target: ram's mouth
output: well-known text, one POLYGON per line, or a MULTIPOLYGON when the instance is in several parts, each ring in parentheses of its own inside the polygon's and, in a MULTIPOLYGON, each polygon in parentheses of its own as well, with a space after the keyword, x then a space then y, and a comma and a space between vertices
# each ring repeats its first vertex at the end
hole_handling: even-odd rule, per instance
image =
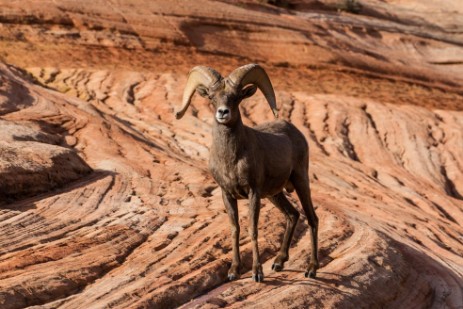
POLYGON ((215 117, 215 119, 216 119, 218 123, 225 124, 230 121, 230 117, 226 116, 228 117, 215 117))
POLYGON ((222 117, 218 115, 215 116, 217 117, 215 117, 218 123, 223 124, 225 124, 229 122, 231 117, 228 115, 222 117))

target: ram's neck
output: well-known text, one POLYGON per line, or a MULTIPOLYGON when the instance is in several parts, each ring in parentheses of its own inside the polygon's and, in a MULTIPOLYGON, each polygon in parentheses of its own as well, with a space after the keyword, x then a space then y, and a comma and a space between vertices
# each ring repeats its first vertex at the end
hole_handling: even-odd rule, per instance
POLYGON ((225 160, 228 162, 235 162, 240 157, 243 150, 246 144, 246 128, 242 122, 240 118, 233 126, 228 126, 224 125, 214 122, 213 129, 213 140, 211 150, 211 156, 215 156, 216 159, 225 160))

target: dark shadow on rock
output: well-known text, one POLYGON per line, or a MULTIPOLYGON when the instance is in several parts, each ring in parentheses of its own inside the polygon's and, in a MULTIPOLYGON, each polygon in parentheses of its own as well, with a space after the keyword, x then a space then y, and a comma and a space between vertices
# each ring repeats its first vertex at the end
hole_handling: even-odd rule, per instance
POLYGON ((0 67, 0 116, 15 112, 33 105, 35 98, 31 94, 28 88, 23 85, 17 81, 4 74, 3 70, 0 67))
POLYGON ((92 170, 88 164, 83 159, 78 156, 76 152, 67 150, 66 152, 57 155, 51 159, 52 163, 51 166, 40 169, 33 168, 29 169, 19 166, 14 166, 0 171, 0 205, 5 204, 9 204, 17 200, 37 195, 63 186, 71 182, 79 179, 90 174, 92 170))
POLYGON ((75 180, 54 188, 42 193, 32 196, 19 196, 15 199, 11 199, 9 202, 3 203, 0 200, 0 209, 6 209, 18 211, 25 211, 37 208, 35 204, 41 200, 67 193, 89 185, 107 177, 111 177, 114 178, 117 173, 111 171, 103 170, 93 170, 91 173, 84 176, 75 180))

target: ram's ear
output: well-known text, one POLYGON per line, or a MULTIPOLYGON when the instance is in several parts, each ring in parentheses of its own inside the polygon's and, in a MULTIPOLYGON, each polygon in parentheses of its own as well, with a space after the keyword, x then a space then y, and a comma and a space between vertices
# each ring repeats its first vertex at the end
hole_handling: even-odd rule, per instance
POLYGON ((207 88, 203 86, 198 86, 196 89, 197 93, 201 96, 205 98, 209 98, 209 92, 207 88))
POLYGON ((251 85, 246 87, 241 90, 241 99, 245 99, 249 97, 250 97, 255 94, 257 90, 257 86, 255 85, 251 85))

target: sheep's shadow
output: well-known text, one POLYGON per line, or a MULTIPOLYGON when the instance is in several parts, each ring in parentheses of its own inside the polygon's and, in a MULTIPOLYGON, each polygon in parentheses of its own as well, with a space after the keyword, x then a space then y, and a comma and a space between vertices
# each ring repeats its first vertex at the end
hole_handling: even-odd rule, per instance
POLYGON ((264 284, 272 285, 276 286, 280 286, 291 283, 292 284, 310 285, 322 283, 331 284, 335 286, 343 285, 349 287, 357 287, 360 283, 352 277, 333 273, 320 271, 317 272, 317 276, 314 278, 305 278, 305 270, 285 269, 280 272, 270 274, 265 277, 264 284), (296 273, 300 273, 300 278, 293 278, 289 279, 284 277, 284 273, 288 273, 289 272, 296 273))
MULTIPOLYGON (((319 271, 316 278, 307 278, 304 276, 305 270, 286 269, 279 272, 266 275, 264 281, 259 284, 261 284, 277 288, 290 285, 295 286, 320 288, 321 287, 335 291, 336 293, 350 297, 355 296, 354 294, 339 288, 341 286, 356 290, 361 289, 364 285, 359 281, 352 277, 328 272, 319 271), (300 278, 286 278, 283 274, 286 272, 300 273, 300 278)), ((251 276, 241 277, 239 280, 252 280, 251 276)))

